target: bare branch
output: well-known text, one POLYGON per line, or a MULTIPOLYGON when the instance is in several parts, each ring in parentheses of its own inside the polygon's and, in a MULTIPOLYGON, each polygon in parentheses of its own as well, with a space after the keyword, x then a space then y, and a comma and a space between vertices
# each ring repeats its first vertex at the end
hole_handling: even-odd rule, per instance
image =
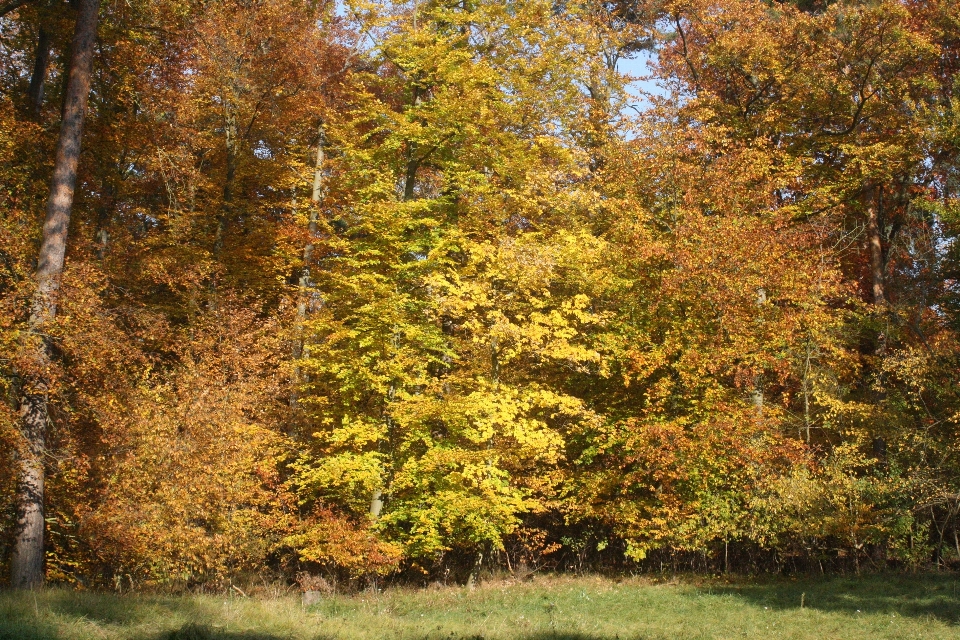
POLYGON ((8 0, 8 1, 0 5, 0 18, 11 12, 28 3, 30 0, 8 0))

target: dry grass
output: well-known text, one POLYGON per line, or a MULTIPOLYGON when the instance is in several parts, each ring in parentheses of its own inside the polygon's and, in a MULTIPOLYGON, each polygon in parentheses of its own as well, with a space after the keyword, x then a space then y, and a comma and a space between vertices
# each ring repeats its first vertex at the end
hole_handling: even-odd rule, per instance
POLYGON ((960 579, 950 574, 920 574, 790 580, 676 580, 664 582, 636 579, 617 581, 596 577, 542 577, 527 583, 489 582, 472 591, 459 587, 424 590, 395 589, 384 592, 330 597, 306 609, 295 596, 245 598, 234 592, 228 595, 153 596, 100 594, 51 589, 36 593, 0 593, 0 638, 23 640, 270 640, 381 639, 598 640, 732 638, 847 639, 922 638, 960 638, 960 579))

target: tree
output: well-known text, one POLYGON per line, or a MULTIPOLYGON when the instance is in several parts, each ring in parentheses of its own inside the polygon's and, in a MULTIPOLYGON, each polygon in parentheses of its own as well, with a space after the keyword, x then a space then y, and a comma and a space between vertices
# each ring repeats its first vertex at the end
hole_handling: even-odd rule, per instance
POLYGON ((67 247, 67 239, 76 183, 84 120, 91 84, 93 57, 99 11, 99 0, 80 0, 71 52, 71 59, 65 104, 37 266, 34 276, 36 291, 33 296, 29 326, 34 354, 31 370, 21 372, 23 383, 20 411, 22 442, 19 458, 18 512, 17 535, 11 563, 11 582, 15 588, 34 588, 43 583, 44 491, 44 460, 46 435, 49 419, 47 406, 50 390, 50 371, 54 357, 53 347, 46 333, 52 328, 56 316, 57 300, 67 247))

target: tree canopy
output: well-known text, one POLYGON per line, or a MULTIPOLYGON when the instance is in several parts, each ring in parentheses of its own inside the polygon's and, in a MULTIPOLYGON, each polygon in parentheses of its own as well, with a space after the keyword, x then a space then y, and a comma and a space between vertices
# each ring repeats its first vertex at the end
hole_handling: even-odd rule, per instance
POLYGON ((48 581, 90 586, 213 586, 256 572, 358 583, 381 576, 470 580, 486 569, 684 566, 703 570, 960 562, 960 330, 958 170, 960 166, 960 8, 948 0, 800 2, 755 0, 497 1, 132 0, 125 3, 25 1, 0 5, 0 555, 15 587, 48 581), (69 136, 77 136, 72 188, 64 180, 69 136), (52 248, 66 253, 56 269, 46 257, 52 248), (650 60, 643 79, 634 75, 640 58, 650 60))

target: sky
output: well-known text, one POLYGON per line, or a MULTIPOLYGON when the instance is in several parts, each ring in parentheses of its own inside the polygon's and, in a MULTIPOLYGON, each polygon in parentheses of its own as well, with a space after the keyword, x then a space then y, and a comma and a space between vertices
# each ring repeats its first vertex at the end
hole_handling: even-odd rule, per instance
MULTIPOLYGON (((621 73, 640 78, 650 74, 649 63, 656 59, 656 51, 644 51, 638 53, 632 58, 622 58, 618 64, 618 69, 621 73)), ((670 93, 666 88, 657 84, 651 80, 638 79, 630 84, 630 94, 636 98, 634 105, 637 109, 643 110, 650 103, 643 93, 666 96, 670 93)))

